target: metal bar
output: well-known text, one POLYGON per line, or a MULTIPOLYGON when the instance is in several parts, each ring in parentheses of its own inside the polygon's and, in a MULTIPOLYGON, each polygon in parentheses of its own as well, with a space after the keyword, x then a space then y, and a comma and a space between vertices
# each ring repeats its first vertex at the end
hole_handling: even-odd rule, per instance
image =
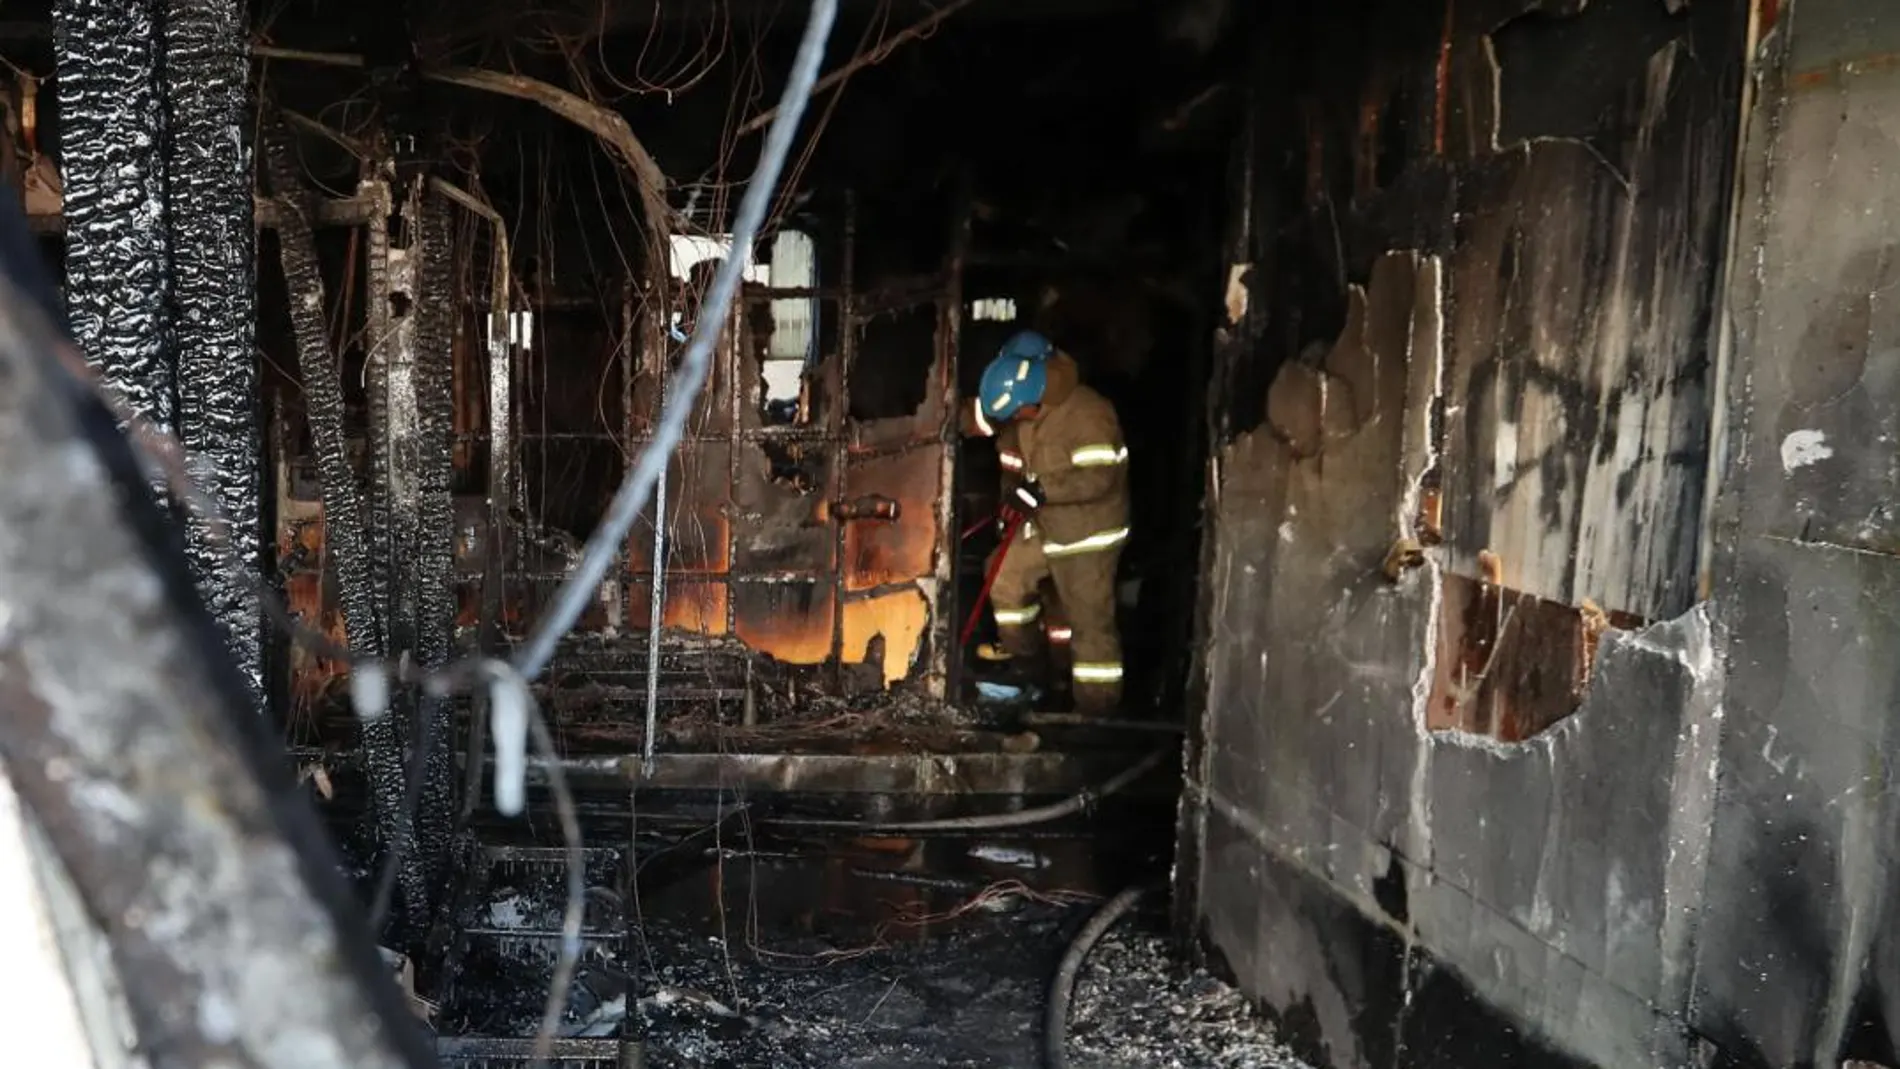
POLYGON ((966 185, 960 194, 953 218, 945 285, 940 315, 939 387, 943 422, 937 429, 936 443, 941 450, 937 519, 939 535, 936 552, 934 589, 929 591, 932 677, 929 686, 935 697, 954 700, 959 694, 964 643, 950 644, 961 574, 961 540, 951 538, 957 523, 958 454, 961 436, 958 424, 958 373, 964 311, 964 275, 971 242, 972 198, 966 185))
MULTIPOLYGON (((487 313, 486 434, 456 435, 457 440, 487 440, 489 447, 486 496, 487 530, 484 565, 479 589, 478 646, 486 654, 499 652, 504 593, 505 547, 508 537, 509 484, 513 476, 512 445, 511 353, 509 324, 511 256, 505 221, 493 208, 448 181, 432 176, 430 187, 490 224, 490 291, 485 303, 487 313)), ((481 754, 486 744, 487 711, 486 696, 479 693, 471 704, 461 819, 467 821, 481 788, 481 754)), ((450 295, 442 292, 435 299, 446 300, 450 295)), ((479 308, 484 302, 470 302, 479 308)))
MULTIPOLYGON (((635 425, 634 406, 635 389, 638 366, 636 356, 642 321, 636 310, 637 281, 630 270, 622 279, 619 358, 621 413, 619 447, 627 465, 633 464, 634 449, 631 444, 635 425)), ((633 581, 628 566, 626 547, 622 546, 612 581, 618 594, 618 618, 611 621, 610 626, 616 629, 627 626, 629 622, 625 617, 632 602, 633 581)))
MULTIPOLYGON (((643 751, 645 766, 650 769, 655 754, 660 666, 661 629, 664 616, 666 535, 669 462, 661 467, 654 489, 653 504, 653 518, 652 569, 649 581, 649 628, 647 638, 647 665, 643 751)), ((666 378, 661 379, 661 408, 664 409, 667 393, 666 378)))
MULTIPOLYGON (((830 501, 843 501, 848 494, 851 451, 850 447, 851 429, 848 425, 851 399, 850 383, 857 352, 857 309, 855 248, 857 228, 857 216, 855 190, 845 191, 845 210, 842 282, 839 387, 830 418, 835 440, 833 447, 833 475, 830 501)), ((843 689, 843 641, 845 597, 848 582, 846 535, 849 524, 837 522, 833 558, 836 571, 833 577, 835 587, 832 656, 836 687, 843 689)))

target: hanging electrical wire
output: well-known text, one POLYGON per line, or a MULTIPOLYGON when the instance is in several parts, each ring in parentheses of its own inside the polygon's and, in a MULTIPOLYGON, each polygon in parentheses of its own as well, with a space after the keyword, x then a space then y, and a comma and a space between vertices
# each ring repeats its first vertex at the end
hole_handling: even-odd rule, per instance
POLYGON ((717 271, 681 363, 675 392, 665 405, 653 438, 616 492, 603 521, 588 538, 582 558, 557 593, 551 611, 540 620, 513 660, 526 679, 535 679, 551 660, 559 642, 580 618, 612 564, 684 432, 688 416, 708 376, 713 348, 723 330, 741 277, 751 258, 751 247, 768 211, 799 120, 804 112, 836 14, 837 0, 813 0, 807 26, 771 129, 731 231, 731 250, 717 271))

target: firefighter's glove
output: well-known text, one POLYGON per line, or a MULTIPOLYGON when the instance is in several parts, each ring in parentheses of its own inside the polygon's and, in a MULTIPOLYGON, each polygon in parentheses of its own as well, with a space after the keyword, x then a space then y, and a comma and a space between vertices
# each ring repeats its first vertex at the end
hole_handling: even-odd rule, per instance
POLYGON ((1022 481, 1014 490, 1010 504, 1018 510, 1029 515, 1036 513, 1046 501, 1046 495, 1039 482, 1033 479, 1022 481))

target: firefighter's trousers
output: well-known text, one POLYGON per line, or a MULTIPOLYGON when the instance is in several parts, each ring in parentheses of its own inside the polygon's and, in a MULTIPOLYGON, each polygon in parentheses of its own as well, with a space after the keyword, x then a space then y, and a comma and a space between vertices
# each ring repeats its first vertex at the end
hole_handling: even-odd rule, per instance
POLYGON ((1123 678, 1122 652, 1116 617, 1116 583, 1121 541, 1102 546, 1088 546, 1078 552, 1069 546, 1049 546, 1037 533, 1033 523, 1025 524, 1003 552, 1005 556, 990 593, 1002 646, 1013 658, 1034 656, 1042 639, 1042 621, 1037 586, 1045 577, 1052 580, 1072 631, 1074 693, 1078 711, 1106 713, 1119 707, 1123 678))

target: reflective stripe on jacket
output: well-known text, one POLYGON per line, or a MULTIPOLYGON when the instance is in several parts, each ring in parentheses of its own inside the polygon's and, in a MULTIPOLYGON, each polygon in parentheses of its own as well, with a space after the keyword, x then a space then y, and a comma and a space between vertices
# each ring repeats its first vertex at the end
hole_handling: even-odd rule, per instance
MULTIPOLYGON (((1069 355, 1059 352, 1049 359, 1047 387, 1036 419, 1016 421, 1009 426, 1024 462, 1024 477, 1035 477, 1047 498, 1036 519, 1045 554, 1057 557, 1117 548, 1127 539, 1129 518, 1127 470, 1128 455, 1114 407, 1105 397, 1079 381, 1079 370, 1069 355)), ((999 450, 1004 448, 1009 435, 998 437, 999 450)))

